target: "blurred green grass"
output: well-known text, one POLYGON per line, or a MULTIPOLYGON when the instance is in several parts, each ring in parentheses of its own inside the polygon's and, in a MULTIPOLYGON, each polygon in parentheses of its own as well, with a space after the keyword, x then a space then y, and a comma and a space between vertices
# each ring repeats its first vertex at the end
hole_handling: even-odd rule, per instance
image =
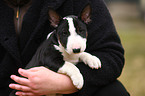
MULTIPOLYGON (((139 32, 134 26, 133 30, 134 28, 133 32, 131 28, 131 30, 118 30, 118 32, 120 36, 123 46, 125 50, 125 66, 123 70, 123 72, 120 78, 119 78, 123 83, 126 87, 127 89, 131 94, 131 96, 145 96, 145 84, 144 82, 145 78, 145 74, 144 76, 145 72, 145 33, 143 33, 139 32)), ((144 29, 145 28, 142 28, 142 32, 144 29)))
POLYGON ((123 72, 120 78, 119 79, 123 82, 127 89, 131 94, 131 96, 145 96, 145 82, 144 84, 145 76, 145 33, 139 33, 138 30, 134 31, 135 32, 130 32, 126 33, 124 29, 124 31, 122 30, 123 31, 118 31, 121 39, 122 41, 122 43, 125 49, 125 57, 126 61, 125 62, 125 66, 123 70, 123 72))
POLYGON ((137 9, 136 4, 124 3, 120 2, 122 3, 113 3, 109 5, 109 9, 112 16, 118 33, 121 39, 122 44, 125 50, 125 65, 122 73, 119 79, 124 85, 131 95, 132 96, 145 96, 145 81, 144 83, 145 77, 145 23, 140 19, 140 15, 138 10, 137 9))

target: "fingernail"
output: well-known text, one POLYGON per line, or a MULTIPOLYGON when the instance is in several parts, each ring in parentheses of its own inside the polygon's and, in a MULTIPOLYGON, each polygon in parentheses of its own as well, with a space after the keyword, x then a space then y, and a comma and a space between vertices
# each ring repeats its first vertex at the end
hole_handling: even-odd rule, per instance
POLYGON ((9 83, 9 87, 12 87, 11 83, 10 85, 9 83))
POLYGON ((12 88, 13 86, 13 84, 9 84, 9 87, 12 88))
POLYGON ((20 95, 19 92, 16 92, 15 95, 20 95))
POLYGON ((17 69, 20 70, 24 70, 21 68, 17 69))
POLYGON ((21 72, 25 70, 21 68, 20 68, 19 67, 18 72, 21 72))
POLYGON ((14 75, 11 75, 10 78, 13 78, 14 75))

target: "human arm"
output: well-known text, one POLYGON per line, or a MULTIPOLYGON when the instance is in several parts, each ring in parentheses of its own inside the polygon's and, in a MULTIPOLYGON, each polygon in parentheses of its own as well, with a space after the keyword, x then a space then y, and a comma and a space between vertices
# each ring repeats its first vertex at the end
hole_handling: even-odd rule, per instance
POLYGON ((44 67, 35 67, 27 70, 21 69, 18 70, 19 74, 25 77, 26 78, 16 76, 14 75, 11 76, 12 79, 18 83, 20 84, 10 84, 10 88, 18 90, 22 90, 18 92, 15 94, 19 95, 23 94, 24 96, 27 95, 31 95, 35 96, 38 95, 38 96, 40 95, 53 94, 57 93, 62 94, 68 94, 76 92, 77 90, 72 83, 71 79, 68 76, 54 72, 44 67))

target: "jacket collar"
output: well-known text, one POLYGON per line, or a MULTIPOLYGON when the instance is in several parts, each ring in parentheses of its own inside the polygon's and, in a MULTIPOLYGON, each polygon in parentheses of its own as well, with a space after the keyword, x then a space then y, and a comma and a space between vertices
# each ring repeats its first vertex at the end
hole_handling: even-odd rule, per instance
POLYGON ((19 50, 17 44, 17 40, 16 33, 13 32, 15 32, 15 28, 13 22, 14 24, 14 20, 12 16, 12 15, 14 16, 13 10, 5 5, 3 1, 1 0, 0 1, 0 15, 1 13, 0 18, 0 22, 1 20, 0 27, 1 27, 0 30, 0 42, 2 46, 3 44, 3 46, 7 51, 8 49, 8 51, 16 60, 20 62, 20 55, 18 51, 19 50))
POLYGON ((31 1, 32 0, 2 0, 4 1, 11 6, 15 7, 20 6, 20 7, 25 5, 31 1))

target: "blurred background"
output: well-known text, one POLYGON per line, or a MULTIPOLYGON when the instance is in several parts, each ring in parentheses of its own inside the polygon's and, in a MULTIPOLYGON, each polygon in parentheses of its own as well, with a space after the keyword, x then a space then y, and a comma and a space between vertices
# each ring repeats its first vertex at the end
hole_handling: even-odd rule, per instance
POLYGON ((145 0, 104 0, 106 3, 111 14, 115 25, 118 33, 121 39, 123 46, 125 50, 125 59, 126 59, 124 68, 122 73, 119 79, 124 85, 129 92, 130 92, 131 96, 145 96, 145 0))

